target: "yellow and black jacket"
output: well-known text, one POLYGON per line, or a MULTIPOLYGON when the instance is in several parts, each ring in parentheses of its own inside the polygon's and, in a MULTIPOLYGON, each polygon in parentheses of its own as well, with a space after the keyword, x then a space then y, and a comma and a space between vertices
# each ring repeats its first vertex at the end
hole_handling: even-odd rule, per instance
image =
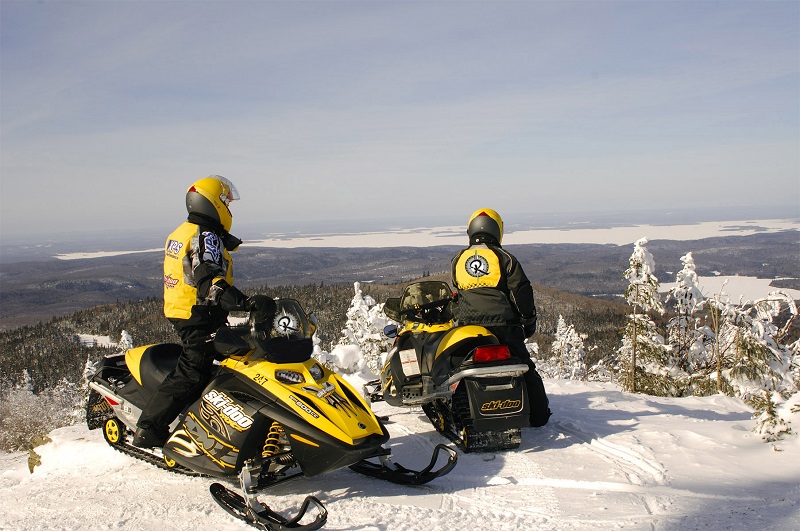
POLYGON ((226 235, 205 226, 186 221, 168 236, 165 246, 164 271, 164 312, 166 317, 172 319, 190 319, 194 306, 214 306, 218 304, 220 295, 229 287, 233 285, 233 273, 231 256, 223 243, 226 235))
POLYGON ((535 332, 536 311, 532 286, 517 259, 493 241, 478 238, 467 248, 458 253, 452 261, 452 282, 458 293, 457 303, 455 309, 457 319, 463 324, 478 324, 486 326, 523 326, 527 337, 535 332))

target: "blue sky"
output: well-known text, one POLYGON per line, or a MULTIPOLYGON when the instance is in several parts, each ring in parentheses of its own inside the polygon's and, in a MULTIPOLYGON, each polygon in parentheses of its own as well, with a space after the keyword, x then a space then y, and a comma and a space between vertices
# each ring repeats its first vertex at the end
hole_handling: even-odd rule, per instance
POLYGON ((0 5, 0 233, 5 237, 31 233, 161 229, 165 234, 184 218, 184 191, 193 181, 210 174, 225 175, 237 185, 243 199, 234 205, 234 227, 257 223, 285 227, 331 220, 388 219, 407 226, 423 216, 443 216, 463 223, 475 208, 494 207, 508 221, 531 212, 575 212, 575 216, 632 209, 783 207, 800 215, 800 4, 796 1, 339 1, 206 1, 42 2, 1 0, 0 5))

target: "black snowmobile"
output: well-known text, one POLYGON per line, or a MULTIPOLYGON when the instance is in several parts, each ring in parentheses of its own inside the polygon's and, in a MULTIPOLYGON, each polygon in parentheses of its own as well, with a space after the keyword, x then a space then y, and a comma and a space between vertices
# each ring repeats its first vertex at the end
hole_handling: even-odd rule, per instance
POLYGON ((509 349, 484 327, 473 325, 455 326, 450 306, 458 301, 446 282, 426 281, 408 285, 400 298, 388 298, 384 305, 384 314, 402 325, 400 329, 395 325, 388 325, 383 333, 396 339, 377 380, 371 381, 364 386, 365 395, 372 402, 384 400, 391 405, 401 407, 421 407, 436 429, 467 452, 506 450, 518 447, 521 442, 521 428, 529 425, 529 405, 526 387, 523 378, 529 367, 522 361, 511 357, 509 349))
POLYGON ((156 387, 176 365, 182 346, 175 344, 158 344, 139 347, 104 358, 88 379, 90 394, 87 405, 87 424, 90 429, 102 428, 105 439, 114 448, 169 470, 192 475, 208 475, 237 481, 241 495, 216 482, 209 489, 216 502, 234 516, 260 528, 270 530, 318 530, 327 520, 327 511, 318 499, 308 495, 296 516, 287 519, 258 501, 257 494, 270 486, 300 476, 314 476, 346 467, 361 473, 401 484, 423 484, 449 472, 456 464, 456 451, 443 445, 436 446, 429 465, 418 472, 390 462, 390 450, 383 446, 390 437, 385 427, 359 395, 345 380, 312 358, 315 318, 310 318, 296 300, 278 299, 276 316, 260 323, 252 314, 247 325, 220 327, 213 340, 221 360, 211 381, 195 402, 189 405, 170 427, 170 436, 162 449, 145 450, 130 445, 140 412, 156 387), (441 452, 446 455, 446 463, 434 470, 441 452))

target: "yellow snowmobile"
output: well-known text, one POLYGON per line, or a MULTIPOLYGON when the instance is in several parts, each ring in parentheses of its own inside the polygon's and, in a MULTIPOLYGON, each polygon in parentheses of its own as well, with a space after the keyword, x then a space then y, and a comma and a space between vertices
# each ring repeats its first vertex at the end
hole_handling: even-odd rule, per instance
POLYGON ((401 407, 421 407, 436 429, 467 452, 513 449, 521 444, 521 428, 529 425, 529 408, 527 391, 523 378, 529 367, 522 361, 511 357, 510 351, 485 327, 473 325, 455 326, 451 306, 458 301, 446 282, 424 281, 408 285, 400 298, 388 298, 384 305, 385 316, 402 324, 387 326, 383 333, 396 339, 377 379, 364 385, 365 396, 372 402, 384 400, 391 405, 401 407))
POLYGON ((449 472, 457 462, 456 451, 443 445, 436 446, 429 466, 417 472, 390 462, 390 450, 383 446, 390 437, 385 427, 359 395, 345 380, 311 357, 316 319, 307 315, 297 300, 279 299, 276 314, 260 322, 253 314, 246 325, 221 327, 212 338, 221 360, 211 381, 194 403, 190 404, 172 425, 163 449, 144 450, 130 444, 141 411, 154 391, 176 364, 182 348, 176 344, 159 344, 132 348, 125 353, 105 357, 89 379, 90 395, 87 405, 87 423, 90 429, 102 428, 105 439, 114 448, 172 471, 193 475, 207 475, 235 480, 241 488, 241 495, 217 482, 209 488, 215 501, 231 514, 261 529, 310 531, 321 527, 327 519, 327 511, 318 499, 308 495, 296 516, 287 519, 258 501, 257 492, 297 476, 314 476, 345 467, 399 484, 423 484, 449 472), (441 452, 446 455, 446 462, 434 471, 441 452))

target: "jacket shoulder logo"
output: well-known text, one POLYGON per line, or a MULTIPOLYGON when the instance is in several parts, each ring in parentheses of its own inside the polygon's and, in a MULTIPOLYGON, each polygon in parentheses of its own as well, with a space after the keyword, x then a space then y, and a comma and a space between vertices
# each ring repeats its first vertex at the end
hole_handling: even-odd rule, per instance
POLYGON ((184 244, 177 240, 171 239, 167 242, 165 251, 167 255, 171 257, 176 258, 180 255, 181 250, 184 244))

